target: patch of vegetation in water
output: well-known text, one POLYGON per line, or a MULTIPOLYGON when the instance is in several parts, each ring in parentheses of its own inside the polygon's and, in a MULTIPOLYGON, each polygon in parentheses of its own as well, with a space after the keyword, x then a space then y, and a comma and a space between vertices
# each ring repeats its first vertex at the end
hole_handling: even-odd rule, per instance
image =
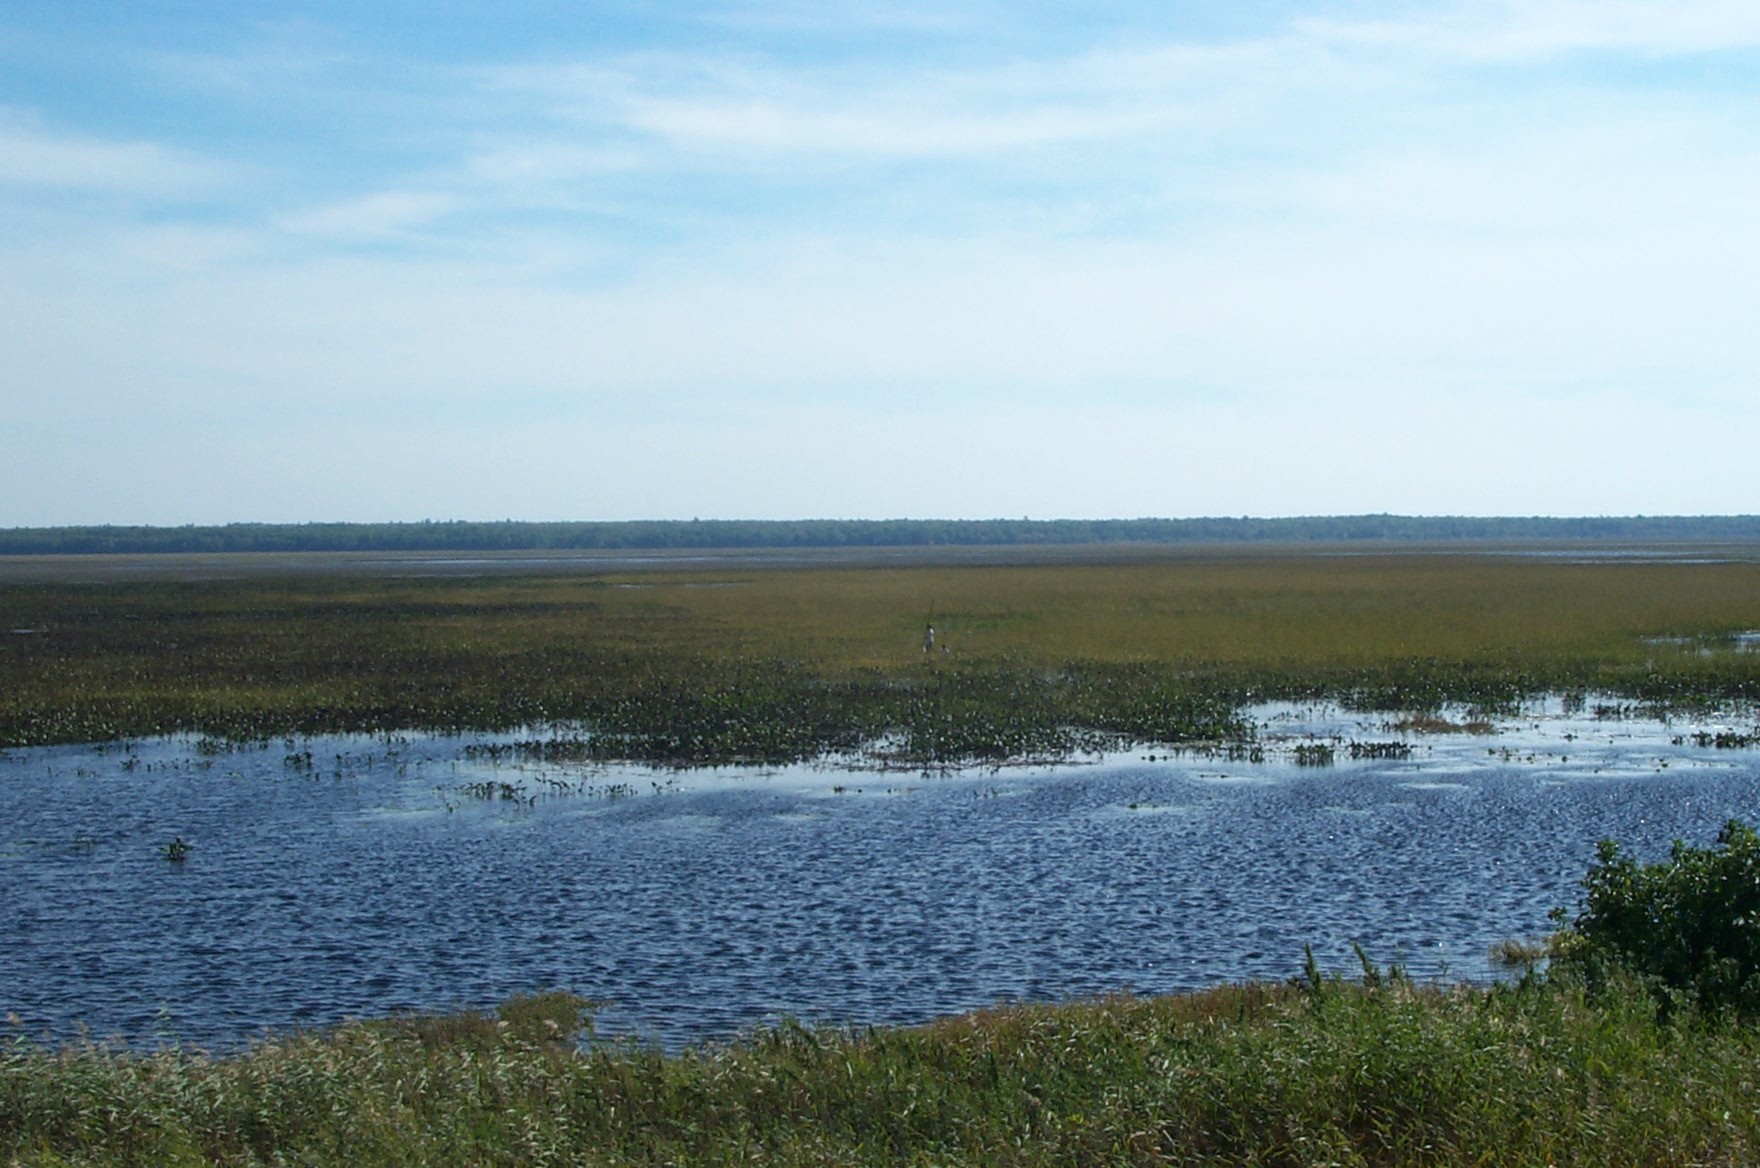
POLYGON ((1410 758, 1412 754, 1412 745, 1402 741, 1352 741, 1347 744, 1348 755, 1354 760, 1384 760, 1402 760, 1410 758))
POLYGON ((1760 699, 1760 653, 1704 654, 1654 638, 1711 636, 1754 626, 1760 564, 1569 564, 1412 555, 1357 559, 1248 554, 1158 564, 668 572, 635 575, 410 579, 336 576, 240 580, 0 586, 0 624, 42 631, 0 640, 0 747, 195 733, 214 744, 324 733, 486 732, 553 726, 582 759, 672 764, 773 763, 860 753, 878 743, 902 761, 947 762, 1050 758, 1116 745, 1250 741, 1240 708, 1256 700, 1334 698, 1359 708, 1427 712, 1456 702, 1499 711, 1544 691, 1609 694, 1645 710, 1760 699), (936 622, 935 652, 923 652, 923 623, 936 622))

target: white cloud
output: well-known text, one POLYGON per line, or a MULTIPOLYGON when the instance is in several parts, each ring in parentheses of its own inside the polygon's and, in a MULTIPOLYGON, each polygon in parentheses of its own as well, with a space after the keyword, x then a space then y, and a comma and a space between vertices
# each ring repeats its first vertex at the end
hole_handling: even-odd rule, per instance
POLYGON ((454 195, 424 191, 394 190, 375 193, 358 198, 281 215, 276 223, 284 230, 342 241, 375 240, 403 236, 432 223, 461 208, 461 200, 454 195))
POLYGON ((539 139, 498 143, 473 154, 465 161, 464 168, 469 177, 496 186, 529 188, 609 174, 627 173, 643 168, 647 160, 641 152, 627 148, 613 148, 539 139))
POLYGON ((1616 52, 1655 56, 1749 49, 1760 46, 1760 8, 1747 0, 1473 0, 1417 9, 1416 14, 1389 19, 1307 21, 1298 26, 1303 33, 1340 46, 1397 51, 1431 59, 1452 59, 1467 63, 1526 63, 1579 52, 1616 52))
POLYGON ((630 111, 630 124, 690 149, 920 157, 951 156, 1125 136, 1141 132, 1161 119, 1150 115, 1121 115, 1053 108, 980 115, 925 109, 907 97, 880 98, 863 109, 826 109, 807 102, 791 103, 772 100, 645 100, 630 111))
POLYGON ((117 141, 98 137, 46 130, 29 117, 0 109, 0 185, 47 190, 81 190, 154 196, 186 195, 211 188, 227 176, 222 167, 161 144, 142 141, 117 141))
POLYGON ((733 4, 708 15, 709 22, 729 27, 765 31, 858 33, 891 32, 944 34, 982 27, 976 14, 958 12, 956 6, 945 3, 925 4, 878 3, 873 0, 860 3, 833 3, 828 0, 771 0, 761 4, 733 4))
POLYGON ((590 64, 517 66, 494 70, 483 81, 496 94, 522 94, 536 103, 533 113, 586 138, 611 134, 666 145, 673 154, 647 157, 661 165, 722 164, 740 155, 922 159, 946 159, 1084 143, 1115 143, 1197 123, 1216 99, 1239 85, 1239 70, 1279 50, 1274 46, 1197 49, 1178 47, 1126 53, 1105 53, 960 71, 922 69, 906 72, 859 67, 785 69, 767 63, 713 56, 647 54, 590 64))
POLYGON ((389 62, 372 59, 344 46, 335 35, 312 23, 253 21, 243 42, 225 49, 135 52, 130 58, 162 85, 201 93, 209 99, 246 103, 295 97, 308 102, 316 97, 347 98, 349 89, 357 89, 363 76, 380 82, 389 62))
POLYGON ((1064 54, 952 68, 863 61, 788 66, 753 56, 654 52, 499 67, 477 75, 489 91, 532 100, 531 113, 588 139, 610 134, 666 144, 670 155, 645 155, 657 167, 720 166, 743 155, 797 166, 810 157, 947 160, 1087 145, 1123 149, 1131 142, 1182 142, 1214 148, 1224 133, 1276 134, 1279 121, 1310 128, 1329 109, 1379 124, 1423 111, 1409 103, 1440 96, 1437 68, 1539 64, 1587 51, 1653 56, 1760 47, 1760 7, 1747 0, 1476 0, 1406 7, 1400 16, 1299 20, 1275 34, 1214 44, 1152 39, 1136 46, 1099 49, 1077 44, 1064 54))

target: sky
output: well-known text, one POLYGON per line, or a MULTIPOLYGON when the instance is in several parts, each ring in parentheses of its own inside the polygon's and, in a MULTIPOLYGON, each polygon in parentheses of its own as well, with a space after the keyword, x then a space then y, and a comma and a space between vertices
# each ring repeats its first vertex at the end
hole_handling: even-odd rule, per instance
POLYGON ((0 31, 0 526, 486 519, 1264 516, 1350 513, 1595 515, 1760 513, 1760 7, 1751 0, 1088 0, 654 2, 238 0, 7 0, 0 31))

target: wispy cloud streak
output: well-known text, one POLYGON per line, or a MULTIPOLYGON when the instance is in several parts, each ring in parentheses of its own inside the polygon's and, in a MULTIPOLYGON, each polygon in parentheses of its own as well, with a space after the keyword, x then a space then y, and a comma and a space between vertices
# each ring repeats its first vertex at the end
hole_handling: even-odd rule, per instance
POLYGON ((178 149, 147 141, 122 141, 96 136, 48 129, 37 119, 0 110, 0 185, 51 191, 91 191, 149 196, 180 196, 209 190, 227 177, 226 168, 178 149))

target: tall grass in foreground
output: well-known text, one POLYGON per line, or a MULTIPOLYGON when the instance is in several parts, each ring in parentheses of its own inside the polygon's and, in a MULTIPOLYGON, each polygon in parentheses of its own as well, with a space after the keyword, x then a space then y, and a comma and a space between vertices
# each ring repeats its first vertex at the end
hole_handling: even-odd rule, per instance
POLYGON ((1187 996, 1000 1008, 916 1028, 835 1032, 788 1025, 675 1056, 628 1045, 572 1046, 567 1037, 579 1001, 556 995, 510 1003, 501 1019, 479 1015, 348 1024, 330 1032, 273 1039, 229 1059, 176 1050, 133 1055, 87 1045, 49 1051, 18 1040, 0 1056, 0 1156, 12 1164, 208 1164, 407 1165, 466 1164, 1100 1164, 1637 1165, 1750 1164, 1760 1160, 1760 1037, 1751 1029, 1658 1018, 1653 999, 1636 987, 1606 986, 1593 1001, 1569 982, 1447 989, 1415 986, 1396 977, 1368 985, 1329 980, 1313 985, 1227 987, 1187 996))

